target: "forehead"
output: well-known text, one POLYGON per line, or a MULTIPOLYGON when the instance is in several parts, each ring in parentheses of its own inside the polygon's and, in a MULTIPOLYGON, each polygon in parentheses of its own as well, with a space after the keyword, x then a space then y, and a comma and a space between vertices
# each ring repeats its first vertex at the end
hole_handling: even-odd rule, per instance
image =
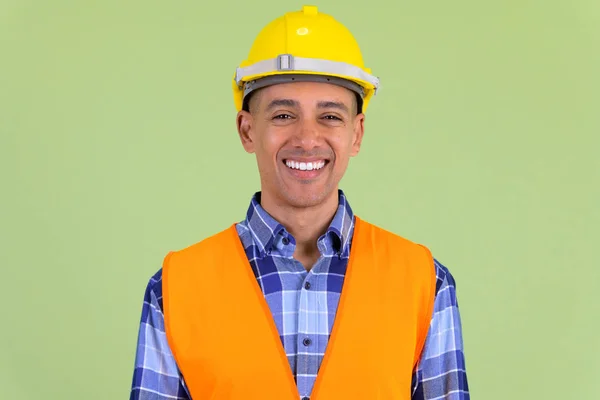
POLYGON ((266 87, 261 90, 261 96, 264 100, 269 101, 280 98, 291 99, 301 103, 309 104, 321 101, 334 101, 343 102, 351 105, 355 95, 353 92, 346 88, 334 84, 319 82, 295 82, 289 83, 278 84, 266 87))

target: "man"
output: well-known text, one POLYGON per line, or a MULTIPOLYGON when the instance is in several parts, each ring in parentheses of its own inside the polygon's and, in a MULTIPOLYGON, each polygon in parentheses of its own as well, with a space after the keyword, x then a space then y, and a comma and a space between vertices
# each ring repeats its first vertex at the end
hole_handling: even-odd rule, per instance
POLYGON ((447 268, 434 259, 426 248, 360 219, 354 214, 344 193, 337 187, 351 158, 359 153, 363 136, 365 112, 380 83, 364 66, 360 49, 349 31, 334 19, 309 5, 271 21, 258 35, 247 59, 236 72, 233 82, 238 132, 245 151, 256 154, 262 190, 254 195, 244 220, 196 244, 166 256, 162 269, 148 283, 142 314, 131 399, 385 399, 469 399, 460 320, 453 279, 447 268))

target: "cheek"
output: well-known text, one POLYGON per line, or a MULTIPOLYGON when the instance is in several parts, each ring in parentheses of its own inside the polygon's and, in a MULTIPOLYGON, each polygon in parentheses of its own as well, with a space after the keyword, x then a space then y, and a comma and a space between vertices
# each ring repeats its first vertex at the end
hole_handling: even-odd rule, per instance
POLYGON ((279 150, 283 145, 282 136, 281 134, 277 134, 273 132, 266 132, 260 136, 260 140, 257 147, 257 155, 259 159, 259 163, 261 163, 264 168, 270 168, 270 166, 276 158, 279 150))
POLYGON ((352 133, 347 132, 343 132, 338 135, 333 136, 330 142, 332 148, 338 157, 345 158, 349 156, 353 149, 352 133))
POLYGON ((273 160, 276 159, 278 148, 277 143, 271 139, 272 140, 266 139, 261 144, 261 156, 265 163, 272 163, 273 160))

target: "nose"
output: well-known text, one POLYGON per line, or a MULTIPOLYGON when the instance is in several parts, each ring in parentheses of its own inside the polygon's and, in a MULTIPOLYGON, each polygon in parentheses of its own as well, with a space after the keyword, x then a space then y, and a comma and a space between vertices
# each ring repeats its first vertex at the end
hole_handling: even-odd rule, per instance
POLYGON ((302 148, 306 150, 310 150, 320 146, 322 142, 322 136, 317 122, 311 119, 307 118, 303 118, 298 125, 295 131, 293 143, 296 146, 302 148))

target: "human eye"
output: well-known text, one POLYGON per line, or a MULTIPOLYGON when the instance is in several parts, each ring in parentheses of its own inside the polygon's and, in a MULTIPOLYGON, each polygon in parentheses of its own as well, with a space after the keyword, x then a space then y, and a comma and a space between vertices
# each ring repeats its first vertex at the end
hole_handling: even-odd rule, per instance
POLYGON ((341 121, 343 120, 339 117, 335 115, 325 115, 323 118, 330 121, 341 121))
POLYGON ((291 115, 283 113, 279 114, 276 114, 273 118, 273 119, 282 120, 291 119, 292 117, 291 115))

